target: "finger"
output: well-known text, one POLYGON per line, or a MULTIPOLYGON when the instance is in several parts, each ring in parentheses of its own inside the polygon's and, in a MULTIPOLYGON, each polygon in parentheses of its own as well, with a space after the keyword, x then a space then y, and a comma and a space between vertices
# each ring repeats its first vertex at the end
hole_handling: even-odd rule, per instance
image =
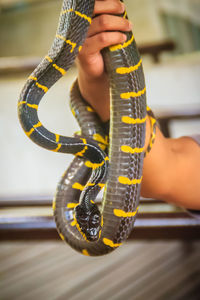
POLYGON ((91 37, 87 38, 83 46, 83 49, 81 50, 79 55, 81 56, 83 55, 84 56, 87 52, 87 56, 93 55, 101 51, 103 48, 111 46, 117 44, 125 42, 127 38, 126 35, 120 32, 102 32, 100 33, 95 35, 91 37))
POLYGON ((125 9, 125 5, 121 2, 118 0, 110 0, 98 1, 98 0, 95 2, 94 11, 94 15, 99 14, 107 13, 114 14, 121 14, 123 13, 125 9))
POLYGON ((109 15, 103 14, 93 19, 90 27, 88 33, 88 37, 90 37, 98 33, 105 31, 130 31, 132 27, 131 23, 128 20, 118 16, 109 15))

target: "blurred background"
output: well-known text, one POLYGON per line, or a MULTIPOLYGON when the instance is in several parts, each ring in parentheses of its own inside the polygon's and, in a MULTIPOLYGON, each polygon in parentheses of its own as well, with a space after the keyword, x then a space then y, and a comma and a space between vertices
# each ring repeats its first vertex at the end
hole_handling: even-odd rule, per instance
MULTIPOLYGON (((72 158, 68 155, 51 153, 35 145, 26 137, 19 124, 16 112, 19 95, 28 75, 47 52, 53 40, 56 31, 59 13, 62 1, 40 0, 0 0, 0 86, 2 102, 0 117, 2 145, 0 149, 1 164, 0 195, 45 194, 54 194, 57 182, 72 158)), ((134 35, 143 55, 144 69, 146 77, 148 103, 156 113, 175 111, 194 111, 200 108, 200 89, 199 85, 200 71, 200 5, 198 0, 164 0, 131 0, 127 1, 128 14, 134 25, 134 35)), ((69 89, 76 76, 76 69, 74 68, 52 88, 41 103, 39 112, 41 120, 48 128, 60 134, 71 135, 78 129, 77 125, 68 107, 69 95, 69 89)), ((178 121, 175 127, 172 121, 171 135, 175 137, 199 132, 200 120, 178 121)))
MULTIPOLYGON (((1 270, 0 299, 80 299, 169 299, 200 299, 200 276, 199 255, 200 243, 196 241, 190 245, 183 240, 171 242, 161 241, 131 241, 118 251, 105 258, 86 258, 81 256, 57 241, 32 241, 29 235, 28 242, 10 241, 4 237, 0 247, 1 270), (105 285, 109 282, 110 289, 105 285), (103 269, 102 265, 108 268, 103 269)), ((17 101, 27 77, 47 53, 54 38, 62 2, 61 0, 0 0, 0 95, 1 99, 0 120, 0 136, 1 140, 0 155, 0 218, 1 230, 6 223, 11 224, 10 218, 20 218, 24 216, 52 216, 52 211, 48 206, 43 209, 26 208, 21 204, 20 210, 6 207, 6 201, 14 202, 18 205, 19 201, 52 200, 58 181, 72 159, 72 156, 51 152, 41 148, 31 142, 21 129, 17 116, 17 101)), ((160 120, 164 133, 173 137, 200 133, 200 0, 127 0, 126 2, 129 17, 133 23, 133 29, 143 60, 147 89, 147 102, 160 120)), ((53 132, 70 136, 79 129, 70 111, 68 103, 70 86, 76 77, 75 65, 45 96, 40 106, 39 116, 43 124, 53 132)), ((170 212, 177 208, 165 206, 165 211, 170 212)))

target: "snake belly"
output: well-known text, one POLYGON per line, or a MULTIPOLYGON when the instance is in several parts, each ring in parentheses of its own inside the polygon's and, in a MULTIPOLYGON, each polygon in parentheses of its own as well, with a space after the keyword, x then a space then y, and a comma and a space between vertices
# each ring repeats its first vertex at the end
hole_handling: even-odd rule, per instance
POLYGON ((69 168, 63 176, 58 186, 53 205, 56 224, 61 238, 76 250, 86 255, 102 255, 112 251, 122 244, 126 240, 132 229, 136 215, 138 210, 144 153, 146 114, 146 90, 142 65, 133 34, 127 32, 127 41, 123 44, 116 45, 103 50, 103 55, 110 82, 111 108, 108 157, 106 151, 108 145, 106 135, 102 128, 102 124, 94 112, 87 105, 84 101, 80 102, 81 96, 77 96, 79 92, 76 83, 72 90, 72 104, 82 130, 81 136, 69 137, 61 136, 51 132, 43 126, 38 117, 38 106, 43 96, 48 90, 60 77, 64 75, 73 62, 85 39, 91 20, 94 4, 94 0, 68 1, 64 0, 57 32, 53 45, 48 54, 28 79, 21 93, 18 108, 19 119, 26 134, 32 141, 45 148, 56 152, 71 153, 76 156, 69 168), (98 240, 90 243, 81 232, 74 214, 74 208, 80 203, 80 198, 87 197, 93 203, 100 189, 105 186, 104 194, 101 206, 101 229, 98 240))

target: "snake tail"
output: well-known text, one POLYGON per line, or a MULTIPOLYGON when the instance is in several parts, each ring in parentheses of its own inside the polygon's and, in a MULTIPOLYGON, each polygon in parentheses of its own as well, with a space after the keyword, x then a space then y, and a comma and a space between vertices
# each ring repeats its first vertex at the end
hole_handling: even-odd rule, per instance
POLYGON ((99 160, 101 163, 103 155, 96 147, 95 143, 91 142, 91 143, 80 137, 66 137, 51 132, 43 126, 38 117, 38 109, 40 101, 50 88, 53 85, 64 75, 73 63, 76 57, 79 52, 84 41, 90 24, 94 6, 94 0, 90 1, 83 1, 79 0, 73 1, 68 1, 64 0, 62 8, 58 28, 53 44, 47 56, 42 61, 29 77, 20 95, 20 98, 18 104, 18 114, 22 127, 29 138, 40 146, 52 151, 56 152, 71 153, 75 155, 88 157, 94 161, 99 160))

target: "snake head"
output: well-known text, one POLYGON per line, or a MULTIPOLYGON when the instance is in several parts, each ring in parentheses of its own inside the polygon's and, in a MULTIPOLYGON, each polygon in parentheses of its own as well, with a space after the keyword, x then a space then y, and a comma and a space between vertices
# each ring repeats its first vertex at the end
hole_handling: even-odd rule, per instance
POLYGON ((75 217, 78 225, 77 227, 81 233, 86 239, 87 241, 94 242, 98 240, 99 238, 101 227, 101 215, 99 210, 96 204, 92 204, 89 210, 87 210, 79 204, 75 209, 75 217))

